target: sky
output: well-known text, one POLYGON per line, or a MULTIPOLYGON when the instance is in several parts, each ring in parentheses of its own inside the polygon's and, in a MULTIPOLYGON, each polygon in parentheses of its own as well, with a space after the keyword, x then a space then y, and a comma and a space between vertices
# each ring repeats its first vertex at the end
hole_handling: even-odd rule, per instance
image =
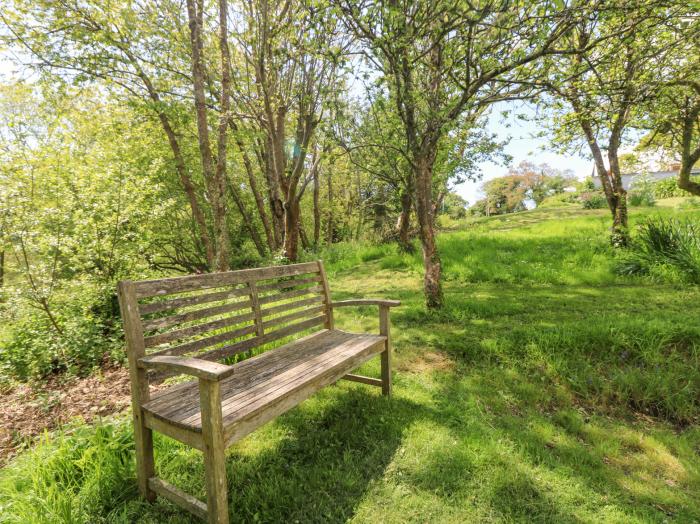
MULTIPOLYGON (((532 107, 521 102, 507 102, 499 105, 490 115, 487 126, 488 131, 496 134, 499 141, 508 140, 508 144, 504 147, 504 152, 513 158, 509 165, 516 166, 522 161, 526 160, 535 164, 546 163, 552 167, 563 170, 570 169, 577 178, 581 179, 591 175, 593 165, 592 160, 583 158, 574 152, 570 155, 564 155, 554 152, 554 148, 550 147, 549 138, 536 136, 542 131, 535 117, 535 112, 532 107), (510 116, 504 120, 500 113, 505 110, 509 110, 510 116), (525 119, 516 118, 515 113, 525 117, 525 119)), ((486 180, 505 175, 509 167, 491 162, 483 162, 478 165, 482 174, 482 178, 475 182, 468 181, 454 187, 455 191, 464 198, 470 205, 483 196, 479 188, 486 180)))

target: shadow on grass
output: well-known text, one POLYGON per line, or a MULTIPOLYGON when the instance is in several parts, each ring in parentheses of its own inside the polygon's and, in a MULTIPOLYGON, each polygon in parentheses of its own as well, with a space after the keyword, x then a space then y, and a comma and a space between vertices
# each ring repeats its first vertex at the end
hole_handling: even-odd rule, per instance
MULTIPOLYGON (((386 399, 359 386, 327 389, 317 395, 314 401, 304 403, 280 417, 260 433, 255 432, 229 450, 227 466, 230 515, 233 522, 343 522, 349 519, 371 483, 380 479, 401 443, 404 430, 418 418, 426 416, 426 407, 404 399, 386 399)), ((150 515, 158 514, 163 521, 181 522, 182 513, 172 506, 159 501, 142 520, 150 523, 150 515)), ((185 483, 203 487, 203 467, 197 455, 190 469, 185 483)))
POLYGON ((369 483, 381 477, 401 442, 403 430, 416 418, 425 415, 423 406, 404 400, 388 401, 357 387, 334 394, 332 402, 318 409, 304 404, 278 420, 278 426, 285 434, 277 446, 253 457, 246 457, 234 452, 230 464, 232 495, 231 512, 244 520, 256 518, 269 522, 322 522, 347 520, 353 513, 353 509, 362 497, 369 483), (235 494, 241 490, 240 498, 235 494))
POLYGON ((609 518, 661 522, 673 517, 683 522, 694 522, 700 519, 700 512, 692 497, 692 486, 700 480, 692 463, 694 453, 678 453, 664 442, 662 430, 658 436, 635 429, 624 422, 589 415, 575 405, 566 389, 555 385, 537 385, 535 377, 527 377, 514 370, 483 371, 463 368, 456 373, 441 376, 439 390, 435 395, 435 412, 464 448, 447 448, 438 463, 458 462, 461 455, 475 457, 474 476, 480 492, 477 496, 479 502, 491 508, 505 521, 530 522, 580 522, 587 515, 601 515, 595 501, 606 501, 610 511, 609 518), (682 485, 690 489, 690 493, 676 488, 682 485))

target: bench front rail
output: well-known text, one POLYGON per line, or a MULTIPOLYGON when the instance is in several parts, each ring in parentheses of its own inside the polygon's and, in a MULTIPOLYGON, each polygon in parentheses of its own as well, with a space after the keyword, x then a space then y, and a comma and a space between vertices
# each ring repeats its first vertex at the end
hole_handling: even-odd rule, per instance
POLYGON ((119 282, 118 292, 126 336, 131 384, 138 480, 140 492, 150 502, 159 494, 210 523, 228 523, 228 494, 225 465, 225 450, 233 443, 301 402, 320 389, 343 379, 381 387, 384 395, 391 395, 391 365, 390 308, 399 305, 398 301, 374 299, 331 301, 327 278, 322 263, 317 262, 136 282, 119 282), (156 476, 152 434, 155 430, 204 452, 207 504, 156 476), (379 334, 357 334, 334 329, 334 309, 353 306, 379 306, 379 334), (381 355, 381 379, 350 373, 374 355, 381 355), (185 374, 195 380, 168 386, 151 395, 150 385, 169 377, 185 374), (228 365, 238 354, 253 351, 259 355, 228 365), (278 347, 263 351, 276 343, 278 347))

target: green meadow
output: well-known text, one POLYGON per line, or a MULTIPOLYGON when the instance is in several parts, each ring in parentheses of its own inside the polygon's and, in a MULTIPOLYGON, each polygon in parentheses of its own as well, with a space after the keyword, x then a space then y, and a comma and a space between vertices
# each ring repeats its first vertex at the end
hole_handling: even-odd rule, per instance
MULTIPOLYGON (((395 396, 385 400, 378 389, 346 381, 326 389, 230 448, 227 464, 231 518, 235 522, 681 522, 700 522, 700 290, 695 286, 648 276, 619 276, 615 271, 618 257, 608 245, 609 212, 566 207, 444 224, 439 240, 444 270, 446 307, 438 313, 427 312, 423 305, 421 256, 400 254, 393 245, 374 247, 341 244, 323 254, 335 299, 372 296, 401 299, 403 305, 392 312, 395 396)), ((130 418, 123 414, 93 426, 77 423, 46 436, 0 471, 0 523, 64 522, 87 523, 186 523, 192 518, 161 498, 153 506, 139 499, 136 488, 130 418)), ((161 477, 204 499, 203 465, 200 453, 161 436, 156 441, 156 461, 161 477)), ((370 307, 336 311, 337 326, 354 331, 377 330, 376 311, 370 307)), ((700 218, 700 212, 663 200, 657 208, 632 209, 632 228, 647 216, 700 218)), ((369 362, 361 371, 378 376, 379 362, 369 362)))

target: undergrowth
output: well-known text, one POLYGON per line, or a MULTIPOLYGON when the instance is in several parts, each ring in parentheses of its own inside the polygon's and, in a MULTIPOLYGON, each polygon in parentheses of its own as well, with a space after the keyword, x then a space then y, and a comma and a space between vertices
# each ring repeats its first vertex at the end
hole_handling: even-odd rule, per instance
POLYGON ((675 218, 655 217, 646 220, 639 225, 633 242, 628 251, 622 255, 616 269, 619 274, 628 275, 648 275, 660 280, 688 282, 694 284, 700 284, 700 224, 694 220, 688 218, 680 220, 675 218))

